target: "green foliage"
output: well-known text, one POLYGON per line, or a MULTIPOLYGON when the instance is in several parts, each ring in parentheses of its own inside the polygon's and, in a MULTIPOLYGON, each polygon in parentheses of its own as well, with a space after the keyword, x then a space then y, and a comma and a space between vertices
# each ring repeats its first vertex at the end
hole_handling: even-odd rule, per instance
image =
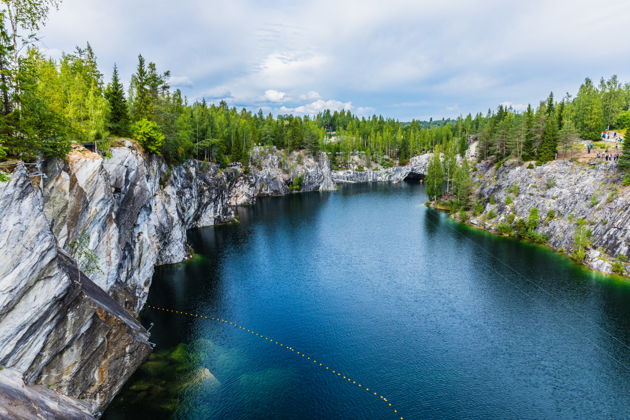
POLYGON ((508 235, 508 236, 512 235, 512 225, 508 223, 502 223, 497 226, 497 228, 498 232, 503 235, 508 235))
POLYGON ((630 109, 627 110, 619 114, 617 118, 616 126, 622 128, 630 128, 630 109))
POLYGON ((586 249, 590 246, 591 242, 590 238, 592 234, 591 230, 588 228, 587 223, 585 219, 580 219, 576 222, 576 226, 574 236, 574 245, 573 249, 572 256, 575 260, 579 262, 583 262, 586 255, 586 249))
POLYGON ((88 232, 83 230, 76 239, 68 244, 68 250, 75 260, 77 266, 77 270, 89 276, 89 275, 97 273, 102 273, 98 263, 98 258, 95 252, 90 247, 90 238, 88 232))
MULTIPOLYGON (((366 166, 376 161, 384 168, 407 163, 411 156, 440 148, 444 156, 440 171, 434 171, 433 183, 428 189, 434 197, 441 195, 443 188, 457 196, 458 205, 464 205, 470 188, 467 171, 460 172, 454 156, 466 150, 469 137, 479 138, 478 151, 482 160, 492 158, 499 166, 509 159, 538 160, 539 164, 554 159, 559 145, 566 152, 579 135, 595 139, 606 125, 626 124, 630 118, 627 110, 628 92, 615 76, 601 81, 598 88, 587 78, 575 98, 555 102, 552 94, 536 107, 529 106, 524 114, 502 105, 486 114, 466 115, 451 120, 402 122, 378 116, 363 119, 347 111, 324 111, 315 116, 267 115, 229 108, 226 102, 209 105, 204 101, 189 104, 179 91, 171 91, 168 81, 171 73, 158 71, 157 66, 140 55, 126 97, 116 67, 110 84, 105 89, 92 47, 79 48, 56 61, 47 59, 35 50, 27 51, 33 45, 50 9, 60 5, 59 0, 5 0, 0 22, 0 101, 3 111, 0 120, 0 149, 6 146, 8 156, 29 160, 42 156, 66 156, 72 141, 93 142, 100 147, 107 146, 107 135, 127 136, 132 131, 130 125, 145 122, 157 124, 160 134, 152 126, 153 137, 145 137, 147 151, 162 154, 171 165, 192 157, 224 165, 239 160, 247 170, 251 149, 258 144, 289 150, 306 149, 316 156, 319 151, 327 152, 333 168, 347 167, 348 158, 358 152, 365 152, 366 166), (27 52, 20 60, 19 52, 27 52)), ((618 166, 623 170, 630 171, 630 154, 626 147, 618 166)))
POLYGON ((601 94, 593 84, 591 80, 587 78, 580 88, 574 102, 574 117, 580 136, 585 139, 594 140, 598 140, 602 131, 605 127, 604 113, 601 94))
POLYGON ((484 202, 478 201, 475 205, 473 213, 476 216, 478 216, 482 214, 485 208, 484 202))
POLYGON ((496 199, 494 195, 491 195, 489 198, 489 203, 493 205, 497 204, 496 203, 496 199))
POLYGON ((599 199, 597 195, 593 193, 590 199, 590 203, 591 207, 592 207, 596 206, 599 202, 599 199))
POLYGON ((508 192, 513 194, 514 196, 518 196, 520 192, 519 186, 517 184, 513 184, 508 190, 508 192))
POLYGON ((619 158, 618 165, 619 169, 625 172, 626 177, 630 177, 630 127, 629 125, 624 139, 622 152, 619 158))
POLYGON ((486 214, 486 218, 489 220, 493 220, 492 219, 496 218, 497 215, 493 208, 486 214))
POLYGON ((625 264, 619 261, 614 261, 611 268, 613 273, 623 275, 625 271, 625 264))
POLYGON ((434 201, 442 195, 442 190, 444 182, 444 173, 440 156, 440 148, 436 146, 428 166, 426 178, 426 192, 429 198, 429 200, 434 201))
POLYGON ((299 174, 295 176, 294 176, 289 187, 290 191, 299 191, 302 187, 304 179, 304 178, 303 174, 299 174))
POLYGON ((455 170, 453 183, 454 185, 454 192, 459 206, 466 209, 469 208, 470 202, 470 197, 472 192, 473 184, 469 166, 467 160, 463 159, 461 164, 456 166, 455 170))
POLYGON ((164 140, 164 136, 160 128, 157 123, 145 119, 135 122, 131 129, 132 135, 146 151, 156 154, 159 154, 164 140))
POLYGON ((0 171, 0 182, 7 182, 11 179, 9 175, 5 173, 0 171))
POLYGON ((546 114, 543 131, 537 155, 537 161, 543 163, 551 161, 556 158, 557 149, 559 137, 558 128, 558 123, 553 100, 553 94, 550 94, 546 107, 546 114))
POLYGON ((513 201, 513 200, 512 196, 508 195, 505 200, 505 204, 508 205, 510 205, 513 201))
POLYGON ((108 130, 113 134, 119 136, 128 136, 130 132, 130 126, 128 105, 124 95, 123 86, 119 79, 118 70, 116 66, 114 66, 112 80, 105 90, 104 95, 108 102, 109 106, 109 110, 107 126, 108 130))
POLYGON ((531 208, 528 216, 527 227, 530 232, 535 230, 539 225, 540 221, 540 216, 538 208, 533 207, 535 208, 531 208))
POLYGON ((515 213, 510 213, 507 217, 507 221, 509 224, 513 224, 516 216, 515 213))
POLYGON ((546 221, 547 223, 554 219, 556 214, 555 209, 554 211, 553 209, 548 211, 546 217, 546 221))

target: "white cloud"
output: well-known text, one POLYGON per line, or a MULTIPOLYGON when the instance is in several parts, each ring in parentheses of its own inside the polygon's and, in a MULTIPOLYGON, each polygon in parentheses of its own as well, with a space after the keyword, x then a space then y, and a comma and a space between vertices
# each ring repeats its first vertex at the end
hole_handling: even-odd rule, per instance
POLYGON ((285 92, 275 90, 271 89, 267 89, 269 90, 266 90, 263 96, 263 100, 269 101, 272 102, 279 103, 287 101, 288 99, 285 92))
POLYGON ((190 87, 194 86, 192 81, 189 77, 185 76, 171 76, 168 80, 169 85, 173 87, 190 87))
POLYGON ((343 102, 335 100, 325 100, 319 99, 319 100, 306 104, 291 108, 291 107, 282 106, 279 110, 280 113, 284 114, 286 113, 304 115, 315 115, 327 109, 333 111, 352 110, 352 102, 343 102))
POLYGON ((318 92, 314 91, 311 90, 305 94, 300 95, 300 100, 314 100, 321 99, 321 95, 318 92))

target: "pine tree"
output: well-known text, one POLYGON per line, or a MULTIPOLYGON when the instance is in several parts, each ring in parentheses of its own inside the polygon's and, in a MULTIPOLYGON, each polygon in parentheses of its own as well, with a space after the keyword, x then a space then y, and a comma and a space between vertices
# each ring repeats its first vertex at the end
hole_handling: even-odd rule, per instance
POLYGON ((142 120, 142 119, 153 120, 153 110, 152 103, 149 92, 148 81, 148 75, 144 57, 140 54, 138 57, 138 64, 136 72, 132 77, 130 87, 130 112, 132 121, 136 122, 142 120))
POLYGON ((461 164, 456 169, 454 180, 454 191, 459 206, 466 209, 469 205, 470 197, 473 187, 473 183, 468 163, 466 159, 463 159, 461 164))
POLYGON ((522 158, 525 161, 534 159, 534 151, 535 129, 535 117, 531 105, 528 104, 527 110, 525 114, 525 137, 523 145, 522 158))
POLYGON ((550 94, 547 101, 546 108, 546 113, 543 132, 540 145, 538 149, 538 153, 537 157, 540 162, 548 162, 554 160, 556 157, 558 141, 558 120, 556 116, 553 98, 553 94, 550 94))
POLYGON ((571 119, 565 119, 563 126, 559 134, 559 139, 561 146, 563 152, 566 157, 571 147, 579 138, 577 130, 571 119))
POLYGON ((442 195, 442 188, 444 181, 444 174, 442 166, 440 149, 439 146, 435 146, 433 154, 428 166, 426 178, 426 192, 429 198, 429 200, 434 201, 442 195))
POLYGON ((444 174, 444 178, 446 182, 446 191, 448 194, 451 190, 451 186, 455 173, 457 166, 457 159, 456 146, 454 141, 451 141, 446 144, 445 149, 443 163, 444 174))
POLYGON ((108 117, 107 129, 113 134, 119 136, 125 136, 129 135, 129 112, 127 102, 124 95, 123 86, 119 79, 117 67, 115 64, 111 83, 107 87, 105 91, 105 97, 109 103, 110 111, 108 117))

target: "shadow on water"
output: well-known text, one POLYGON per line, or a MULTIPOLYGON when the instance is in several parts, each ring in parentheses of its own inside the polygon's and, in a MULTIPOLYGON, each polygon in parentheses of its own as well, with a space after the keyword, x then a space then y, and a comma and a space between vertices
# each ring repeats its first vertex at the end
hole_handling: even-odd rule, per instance
MULTIPOLYGON (((445 214, 425 207, 424 188, 416 183, 348 185, 333 193, 311 193, 259 199, 254 206, 238 209, 239 224, 192 230, 188 237, 197 255, 187 263, 157 268, 149 298, 151 304, 227 318, 306 350, 379 390, 396 404, 404 418, 630 418, 630 283, 589 272, 545 248, 494 235, 451 221, 445 214)), ((395 418, 385 404, 369 395, 240 331, 207 321, 147 310, 141 314, 144 325, 154 324, 151 339, 157 343, 156 353, 130 381, 107 413, 108 420, 145 416, 202 419, 240 418, 244 419, 395 418)))

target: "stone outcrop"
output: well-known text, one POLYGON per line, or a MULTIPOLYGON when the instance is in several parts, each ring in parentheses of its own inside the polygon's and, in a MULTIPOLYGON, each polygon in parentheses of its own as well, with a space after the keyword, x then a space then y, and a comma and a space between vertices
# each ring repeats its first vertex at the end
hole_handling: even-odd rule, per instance
POLYGON ((243 205, 252 204, 258 196, 274 196, 285 195, 291 192, 331 191, 336 189, 332 176, 328 159, 326 155, 320 152, 315 157, 302 151, 294 151, 288 154, 279 151, 274 147, 255 147, 252 152, 249 167, 249 174, 240 177, 231 192, 230 205, 243 205))
POLYGON ((76 407, 76 418, 100 413, 150 351, 149 335, 135 318, 146 300, 155 265, 180 262, 190 256, 185 233, 191 228, 235 221, 235 205, 252 203, 257 196, 286 194, 291 191, 313 191, 334 189, 327 157, 322 153, 315 159, 300 151, 285 155, 274 149, 255 148, 248 175, 239 167, 222 170, 215 165, 192 160, 170 169, 160 157, 146 155, 129 141, 124 146, 112 148, 107 159, 78 147, 66 159, 46 161, 37 171, 18 163, 9 182, 0 183, 0 358, 0 366, 21 380, 0 382, 14 403, 21 400, 25 407, 15 407, 0 416, 11 417, 37 410, 49 419, 48 411, 67 403, 76 407), (86 237, 89 249, 93 250, 101 269, 85 275, 66 251, 80 237, 86 237), (45 386, 46 394, 37 395, 45 386))
POLYGON ((85 420, 94 418, 88 405, 50 390, 46 387, 41 385, 26 385, 20 373, 12 369, 2 369, 0 373, 0 419, 39 419, 43 420, 54 419, 85 420))
POLYGON ((389 168, 376 171, 372 170, 361 171, 351 170, 341 170, 333 171, 332 178, 335 183, 354 183, 377 182, 384 182, 401 181, 410 177, 416 179, 424 178, 432 153, 415 156, 411 158, 408 165, 389 168))
POLYGON ((630 188, 622 186, 621 175, 614 164, 605 162, 595 165, 587 165, 566 161, 555 161, 539 166, 509 161, 498 169, 487 163, 479 165, 475 178, 477 185, 475 194, 482 211, 467 222, 493 232, 498 232, 501 225, 505 229, 519 219, 528 220, 531 209, 537 208, 540 215, 540 222, 535 230, 538 234, 546 236, 546 245, 563 253, 572 254, 576 246, 575 235, 579 224, 591 232, 586 249, 585 265, 601 272, 612 273, 614 262, 626 275, 630 274, 630 222, 630 188))

